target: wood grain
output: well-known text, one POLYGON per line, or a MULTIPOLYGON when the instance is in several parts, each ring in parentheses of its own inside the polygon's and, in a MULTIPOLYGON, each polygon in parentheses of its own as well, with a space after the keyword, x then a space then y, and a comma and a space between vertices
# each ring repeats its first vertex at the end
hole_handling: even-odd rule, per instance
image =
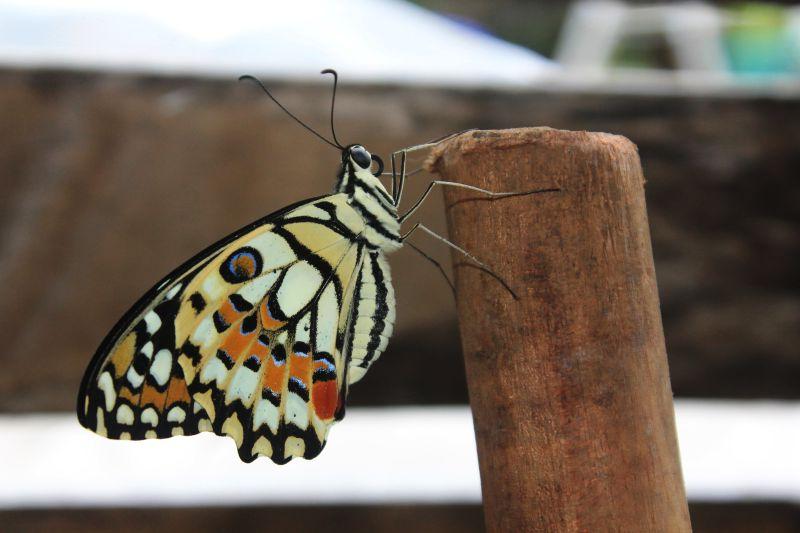
POLYGON ((518 191, 560 186, 562 191, 490 201, 459 189, 449 189, 445 195, 450 235, 456 243, 488 261, 521 297, 518 301, 481 270, 464 267, 463 257, 455 253, 459 320, 481 468, 485 517, 488 531, 690 531, 690 525, 680 466, 668 369, 644 198, 644 179, 635 145, 623 137, 606 134, 527 128, 466 133, 438 146, 427 164, 444 178, 498 191, 518 191))

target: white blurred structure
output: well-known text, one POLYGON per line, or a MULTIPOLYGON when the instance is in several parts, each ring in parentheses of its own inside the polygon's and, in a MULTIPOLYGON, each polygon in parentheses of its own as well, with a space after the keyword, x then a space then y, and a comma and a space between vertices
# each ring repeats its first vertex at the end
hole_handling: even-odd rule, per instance
POLYGON ((715 6, 702 2, 682 2, 633 6, 617 0, 582 0, 572 4, 560 36, 556 57, 561 64, 571 69, 600 70, 607 68, 617 46, 626 38, 638 35, 663 35, 673 52, 678 68, 686 71, 724 74, 727 70, 727 62, 722 43, 724 16, 715 6))
POLYGON ((334 67, 349 81, 470 86, 526 86, 556 70, 553 63, 532 51, 501 40, 401 0, 294 0, 290 2, 245 0, 229 0, 225 3, 178 0, 167 2, 147 0, 0 0, 0 65, 82 68, 147 72, 234 76, 245 73, 284 78, 314 78, 322 68, 334 67))
MULTIPOLYGON (((349 409, 345 420, 333 428, 325 451, 311 462, 299 459, 280 467, 263 458, 247 465, 239 460, 233 441, 210 434, 135 442, 106 440, 81 428, 73 414, 21 416, 0 416, 0 509, 67 506, 150 506, 349 503, 477 503, 482 498, 471 414, 467 406, 450 407, 349 409)), ((770 500, 800 502, 800 402, 756 402, 676 400, 676 417, 681 457, 688 496, 692 501, 770 500)))

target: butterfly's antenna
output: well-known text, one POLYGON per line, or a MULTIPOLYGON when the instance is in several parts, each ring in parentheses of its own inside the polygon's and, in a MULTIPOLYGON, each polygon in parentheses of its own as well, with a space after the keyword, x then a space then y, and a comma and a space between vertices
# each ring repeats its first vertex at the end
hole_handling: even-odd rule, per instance
POLYGON ((334 123, 334 110, 335 106, 336 92, 338 84, 338 75, 336 71, 332 69, 325 69, 321 71, 321 74, 332 74, 334 78, 334 82, 333 87, 331 104, 330 117, 330 123, 331 131, 333 138, 334 142, 338 145, 340 149, 345 149, 338 140, 335 132, 334 123))
POLYGON ((328 144, 338 149, 342 149, 342 147, 337 144, 335 144, 320 134, 301 120, 280 103, 260 80, 251 75, 244 75, 237 78, 241 81, 249 80, 255 82, 272 101, 282 110, 303 127, 328 144))

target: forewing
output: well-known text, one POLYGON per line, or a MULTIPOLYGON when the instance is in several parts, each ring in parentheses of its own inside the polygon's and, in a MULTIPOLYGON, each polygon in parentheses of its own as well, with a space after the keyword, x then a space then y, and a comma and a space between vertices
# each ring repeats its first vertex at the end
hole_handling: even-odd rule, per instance
POLYGON ((102 435, 120 439, 162 438, 208 431, 234 438, 243 461, 263 454, 282 464, 295 456, 312 457, 322 451, 328 428, 343 407, 347 365, 342 355, 346 326, 342 318, 350 311, 353 281, 363 256, 359 236, 364 226, 347 205, 344 195, 335 195, 294 205, 240 230, 197 256, 149 291, 123 318, 103 342, 84 377, 78 401, 78 416, 82 425, 102 435))

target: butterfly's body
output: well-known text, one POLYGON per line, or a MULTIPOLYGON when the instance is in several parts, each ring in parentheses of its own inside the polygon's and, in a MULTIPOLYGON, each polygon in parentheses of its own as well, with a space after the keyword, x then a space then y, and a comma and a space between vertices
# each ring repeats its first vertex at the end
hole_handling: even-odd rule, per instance
POLYGON ((400 230, 400 223, 394 198, 388 193, 380 180, 369 171, 369 166, 363 168, 355 163, 351 165, 343 164, 340 170, 336 186, 336 191, 347 195, 349 204, 357 211, 365 225, 364 238, 370 247, 388 253, 398 250, 402 245, 400 230))
POLYGON ((77 412, 83 425, 102 435, 119 439, 162 438, 208 431, 234 438, 242 459, 249 462, 262 454, 281 464, 296 456, 312 458, 322 450, 330 425, 343 417, 348 386, 361 378, 386 347, 394 325, 395 301, 386 253, 399 249, 402 243, 394 200, 370 170, 371 156, 361 147, 346 147, 335 194, 294 205, 254 223, 203 252, 159 283, 126 315, 103 342, 84 378, 77 412))

